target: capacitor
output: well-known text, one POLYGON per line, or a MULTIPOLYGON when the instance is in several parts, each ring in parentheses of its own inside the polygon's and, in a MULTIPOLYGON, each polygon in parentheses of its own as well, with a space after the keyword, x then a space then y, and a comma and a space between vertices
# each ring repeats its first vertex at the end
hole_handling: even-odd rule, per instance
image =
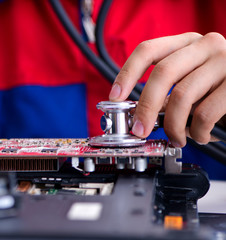
POLYGON ((146 158, 138 157, 135 161, 135 170, 138 172, 144 172, 147 168, 147 160, 146 158))
POLYGON ((94 162, 92 158, 86 158, 84 161, 84 171, 87 172, 94 172, 95 170, 95 166, 94 162))

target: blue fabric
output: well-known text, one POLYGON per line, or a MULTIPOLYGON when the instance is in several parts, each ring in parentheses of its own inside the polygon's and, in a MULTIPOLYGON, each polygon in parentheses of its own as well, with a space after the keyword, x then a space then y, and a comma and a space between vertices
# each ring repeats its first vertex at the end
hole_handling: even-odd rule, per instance
POLYGON ((226 180, 226 165, 224 165, 215 160, 203 152, 196 149, 195 147, 188 144, 183 149, 183 162, 190 163, 194 163, 202 167, 208 174, 210 179, 221 180, 226 180))
POLYGON ((56 87, 26 86, 19 87, 4 91, 0 91, 0 112, 1 116, 0 121, 0 138, 12 138, 16 137, 21 138, 27 137, 36 138, 42 138, 49 137, 47 138, 79 137, 77 138, 87 137, 88 133, 87 128, 86 103, 85 95, 86 96, 85 86, 81 84, 75 84, 77 85, 72 85, 56 87))
MULTIPOLYGON (((19 87, 4 91, 0 91, 0 112, 1 116, 0 121, 0 138, 22 138, 26 137, 37 138, 56 138, 73 137, 80 138, 88 136, 86 107, 86 92, 85 85, 81 84, 74 85, 70 85, 57 87, 25 86, 19 87)), ((187 145, 183 150, 183 162, 188 162, 197 164, 207 171, 211 179, 226 179, 226 166, 216 161, 204 153, 203 153, 191 146, 187 145)), ((159 129, 152 133, 149 138, 156 139, 167 139, 163 129, 159 129)))

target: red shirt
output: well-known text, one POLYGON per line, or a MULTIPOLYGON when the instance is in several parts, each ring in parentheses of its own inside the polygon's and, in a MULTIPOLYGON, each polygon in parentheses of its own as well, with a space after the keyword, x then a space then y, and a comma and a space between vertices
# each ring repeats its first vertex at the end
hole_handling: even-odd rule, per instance
MULTIPOLYGON (((0 27, 0 90, 4 90, 25 85, 58 86, 67 85, 78 83, 85 83, 87 87, 88 119, 90 133, 88 134, 91 136, 100 134, 99 121, 101 114, 96 108, 96 104, 100 101, 107 100, 111 86, 83 55, 71 39, 63 27, 53 11, 48 1, 23 0, 17 1, 4 0, 0 5, 0 16, 1 16, 0 27)), ((110 55, 121 67, 128 57, 139 43, 145 40, 168 35, 173 35, 193 31, 203 34, 212 31, 216 31, 226 36, 226 16, 225 12, 226 6, 226 1, 221 0, 115 0, 112 4, 105 26, 105 42, 110 55)), ((80 24, 78 2, 73 0, 62 1, 63 5, 77 28, 80 29, 80 24)), ((94 0, 93 20, 95 21, 102 2, 101 0, 94 0)), ((150 73, 150 71, 140 80, 145 81, 150 73)), ((91 48, 95 51, 95 45, 89 44, 91 48)))

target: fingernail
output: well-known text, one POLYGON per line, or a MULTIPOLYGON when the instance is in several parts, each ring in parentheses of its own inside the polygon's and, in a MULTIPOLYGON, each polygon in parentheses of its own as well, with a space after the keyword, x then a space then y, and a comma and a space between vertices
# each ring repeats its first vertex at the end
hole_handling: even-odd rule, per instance
POLYGON ((116 99, 120 96, 121 92, 121 88, 119 84, 115 83, 113 86, 109 95, 109 99, 112 100, 116 99))
POLYGON ((170 141, 173 146, 176 147, 181 147, 183 146, 179 143, 175 141, 170 141))
POLYGON ((144 128, 142 123, 138 120, 136 120, 132 128, 132 130, 133 134, 137 136, 142 137, 144 133, 144 128))

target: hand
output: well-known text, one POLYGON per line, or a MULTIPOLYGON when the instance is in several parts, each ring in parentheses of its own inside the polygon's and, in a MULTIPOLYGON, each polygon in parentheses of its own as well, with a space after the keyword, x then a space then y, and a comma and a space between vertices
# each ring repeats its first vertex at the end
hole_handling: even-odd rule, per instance
POLYGON ((163 107, 165 110, 164 129, 172 144, 176 147, 183 147, 186 143, 186 136, 189 136, 197 142, 201 144, 207 144, 211 139, 210 133, 214 126, 214 124, 220 120, 225 122, 226 110, 226 41, 223 36, 217 33, 210 33, 203 36, 196 33, 187 33, 179 35, 166 37, 145 41, 138 45, 125 64, 116 78, 109 96, 110 101, 124 101, 129 95, 136 83, 150 66, 156 64, 142 92, 134 117, 133 133, 142 138, 147 137, 151 132, 159 112, 163 107), (190 128, 186 129, 187 118, 191 112, 193 115, 193 119, 190 128), (170 96, 166 96, 173 85, 175 85, 170 96))

